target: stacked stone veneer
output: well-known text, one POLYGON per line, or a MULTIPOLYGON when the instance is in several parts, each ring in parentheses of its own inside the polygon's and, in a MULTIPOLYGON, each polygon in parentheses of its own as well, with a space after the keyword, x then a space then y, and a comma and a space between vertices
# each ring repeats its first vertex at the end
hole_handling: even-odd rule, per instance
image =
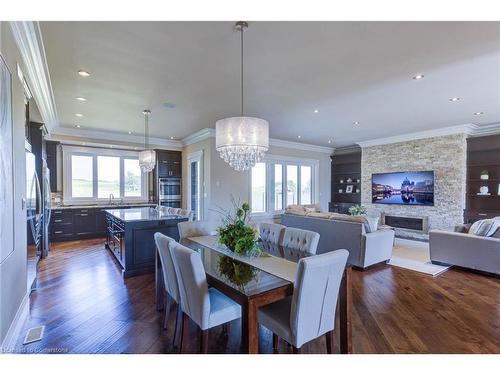
MULTIPOLYGON (((367 208, 369 216, 379 216, 383 212, 389 215, 412 217, 429 216, 429 229, 452 229, 455 225, 463 223, 463 211, 465 207, 466 181, 466 134, 457 134, 397 143, 366 147, 362 149, 361 175, 362 179, 362 204, 367 208), (418 171, 421 170, 434 170, 434 206, 412 206, 377 204, 371 204, 371 183, 372 173, 379 173, 409 171, 418 171)), ((428 235, 418 234, 410 231, 398 230, 397 234, 409 237, 425 239, 428 235)))

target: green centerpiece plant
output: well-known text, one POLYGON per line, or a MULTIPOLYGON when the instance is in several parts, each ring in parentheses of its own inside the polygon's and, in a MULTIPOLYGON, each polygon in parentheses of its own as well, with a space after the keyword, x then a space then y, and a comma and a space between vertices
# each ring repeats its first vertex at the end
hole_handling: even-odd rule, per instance
POLYGON ((349 208, 349 214, 353 216, 362 215, 366 214, 366 209, 364 206, 360 205, 354 205, 349 208))
POLYGON ((222 219, 223 225, 217 228, 218 237, 218 241, 221 245, 225 245, 230 250, 238 255, 251 256, 256 256, 260 255, 260 249, 257 244, 258 236, 257 230, 249 224, 250 215, 250 206, 248 203, 244 203, 240 206, 233 201, 234 212, 231 211, 224 213, 222 219))

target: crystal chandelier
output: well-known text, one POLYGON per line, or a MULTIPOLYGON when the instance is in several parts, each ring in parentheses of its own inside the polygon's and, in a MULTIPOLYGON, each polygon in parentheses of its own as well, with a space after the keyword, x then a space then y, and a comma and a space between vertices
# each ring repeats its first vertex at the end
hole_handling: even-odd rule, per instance
POLYGON ((265 120, 259 118, 243 116, 243 105, 244 101, 243 90, 243 33, 248 27, 248 23, 240 21, 235 24, 236 30, 240 31, 241 49, 241 113, 240 117, 232 117, 222 119, 216 122, 216 150, 220 153, 220 157, 234 169, 238 171, 244 171, 249 169, 262 159, 269 147, 269 123, 265 120))
POLYGON ((145 173, 151 172, 154 168, 156 163, 156 154, 154 150, 149 150, 149 117, 152 112, 148 109, 143 111, 145 119, 145 142, 144 151, 139 152, 139 165, 142 172, 145 173))

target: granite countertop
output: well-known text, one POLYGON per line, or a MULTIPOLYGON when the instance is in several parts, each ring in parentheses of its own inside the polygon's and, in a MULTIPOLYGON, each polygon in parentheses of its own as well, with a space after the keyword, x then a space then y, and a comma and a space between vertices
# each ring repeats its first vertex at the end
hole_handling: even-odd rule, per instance
POLYGON ((53 210, 76 209, 82 209, 89 208, 87 209, 98 208, 109 208, 132 207, 149 207, 156 206, 156 204, 152 203, 129 203, 111 204, 107 203, 109 204, 91 204, 83 205, 85 204, 79 205, 61 205, 59 206, 53 205, 51 209, 53 210))
POLYGON ((172 219, 172 220, 185 218, 185 216, 162 213, 154 208, 148 207, 134 207, 136 208, 118 209, 107 209, 106 212, 121 220, 125 222, 148 221, 152 221, 165 220, 172 219))

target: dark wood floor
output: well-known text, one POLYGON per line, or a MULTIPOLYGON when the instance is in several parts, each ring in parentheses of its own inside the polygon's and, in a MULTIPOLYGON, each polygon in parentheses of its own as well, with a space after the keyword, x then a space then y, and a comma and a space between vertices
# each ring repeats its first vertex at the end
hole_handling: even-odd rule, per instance
MULTIPOLYGON (((172 312, 167 333, 161 329, 162 315, 155 310, 154 275, 145 275, 123 280, 117 267, 100 239, 55 244, 49 257, 41 261, 39 269, 38 288, 31 296, 30 316, 18 341, 18 347, 28 352, 109 353, 171 353, 177 351, 171 344, 176 313, 172 312), (26 330, 37 325, 46 325, 44 340, 22 347, 22 341, 26 330)), ((386 265, 382 265, 365 272, 353 271, 353 353, 500 353, 500 279, 453 269, 436 278, 386 265)), ((210 331, 209 353, 238 353, 240 343, 240 324, 236 320, 227 337, 219 327, 210 331)), ((260 349, 262 353, 272 353, 272 337, 268 330, 260 328, 260 349)), ((303 346, 302 353, 325 353, 325 342, 323 338, 303 346)), ((190 328, 190 351, 195 352, 198 347, 196 326, 190 328)), ((282 344, 280 352, 287 352, 288 348, 282 344)))

